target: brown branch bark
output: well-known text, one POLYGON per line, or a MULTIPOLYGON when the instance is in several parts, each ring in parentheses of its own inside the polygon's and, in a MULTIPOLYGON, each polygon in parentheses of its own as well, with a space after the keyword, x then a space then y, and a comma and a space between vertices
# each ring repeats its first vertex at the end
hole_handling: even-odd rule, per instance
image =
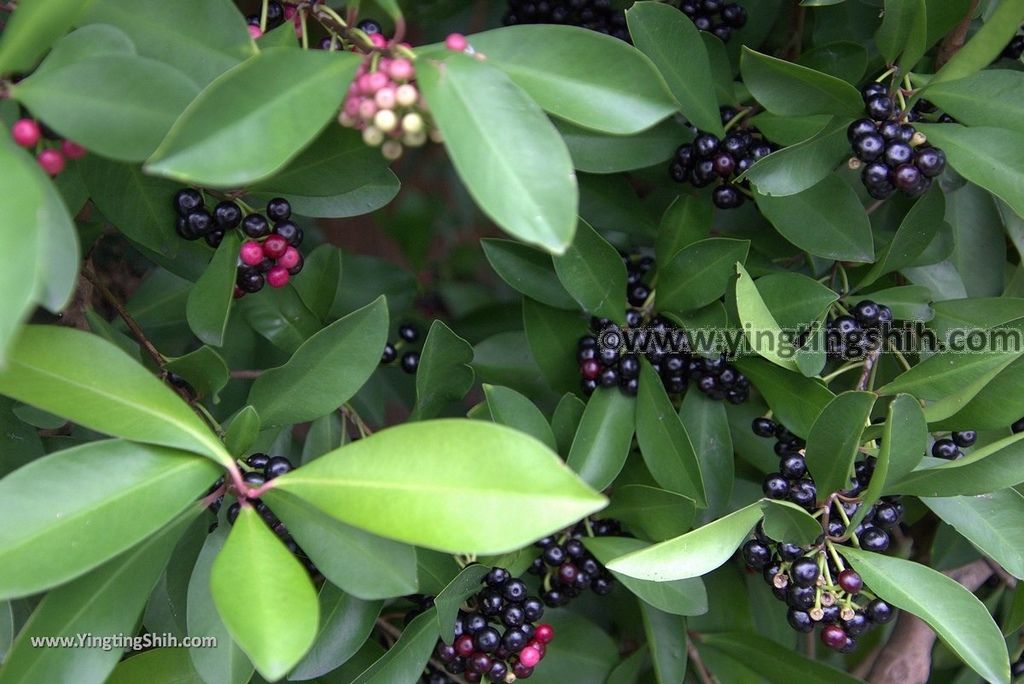
POLYGON ((966 37, 973 17, 979 5, 979 0, 973 0, 966 14, 962 19, 944 38, 936 54, 934 69, 937 71, 945 64, 962 48, 966 41, 966 37))

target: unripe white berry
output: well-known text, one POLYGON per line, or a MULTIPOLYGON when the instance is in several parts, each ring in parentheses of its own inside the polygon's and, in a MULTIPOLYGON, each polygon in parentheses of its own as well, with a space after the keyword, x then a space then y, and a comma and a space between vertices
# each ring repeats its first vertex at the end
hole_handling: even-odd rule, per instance
POLYGON ((393 110, 387 109, 381 109, 376 114, 373 120, 374 126, 383 132, 388 133, 394 130, 398 124, 398 120, 396 115, 393 110))
POLYGON ((405 145, 409 147, 420 147, 427 141, 427 133, 421 129, 420 131, 413 133, 407 133, 403 136, 402 140, 405 145))
POLYGON ((403 146, 399 141, 393 140, 388 140, 382 145, 381 150, 384 157, 389 160, 393 161, 398 159, 403 154, 403 146))
POLYGON ((384 135, 382 131, 373 126, 367 126, 362 133, 363 140, 367 145, 375 147, 380 145, 384 140, 384 135))
POLYGON ((429 131, 429 136, 432 141, 436 143, 442 143, 444 140, 443 134, 441 133, 440 129, 434 128, 429 131))
POLYGON ((396 102, 396 93, 394 88, 390 87, 385 87, 377 92, 374 97, 374 99, 378 107, 382 109, 394 109, 396 102))
POLYGON ((339 114, 338 119, 339 123, 344 127, 351 128, 355 126, 356 120, 343 111, 339 114))
POLYGON ((417 113, 413 112, 404 116, 402 120, 402 130, 407 133, 418 133, 422 131, 424 127, 424 122, 422 116, 417 113))
POLYGON ((419 97, 418 89, 414 85, 408 84, 403 84, 396 89, 395 94, 395 100, 398 105, 402 107, 410 107, 416 104, 419 97))

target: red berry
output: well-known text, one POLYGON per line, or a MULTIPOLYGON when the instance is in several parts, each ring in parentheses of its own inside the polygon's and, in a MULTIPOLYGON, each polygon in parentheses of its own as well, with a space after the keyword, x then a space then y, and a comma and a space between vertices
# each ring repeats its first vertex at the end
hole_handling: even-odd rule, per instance
POLYGON ((240 251, 240 257, 243 263, 250 266, 254 266, 260 264, 264 257, 264 251, 260 243, 253 241, 247 241, 242 244, 240 251))
POLYGON ((263 253, 267 258, 277 259, 284 255, 289 245, 287 241, 279 235, 271 235, 263 242, 262 247, 263 253))
POLYGON ((297 250, 293 247, 289 245, 283 255, 279 258, 277 264, 287 269, 291 269, 299 263, 301 256, 297 250))
POLYGON ((839 586, 846 592, 850 594, 857 594, 863 588, 863 582, 860 576, 852 569, 848 568, 839 573, 838 580, 839 586))
POLYGON ((546 644, 552 641, 554 637, 554 628, 549 624, 541 624, 536 627, 535 632, 535 640, 542 644, 546 644))
POLYGON ((540 661, 542 656, 539 650, 530 644, 519 653, 519 660, 522 665, 531 668, 537 665, 540 661))
POLYGON ((284 286, 289 282, 290 276, 287 269, 281 266, 276 266, 267 273, 266 280, 267 284, 275 288, 279 288, 284 286))
POLYGON ((87 152, 87 149, 69 140, 63 140, 61 143, 61 150, 67 159, 78 159, 84 156, 87 152))
POLYGON ((837 650, 841 648, 846 644, 847 636, 844 630, 840 626, 833 624, 829 624, 822 629, 821 636, 822 642, 829 647, 837 650))
POLYGON ((37 156, 37 160, 39 164, 45 172, 52 176, 58 175, 65 168, 65 160, 59 151, 52 149, 44 149, 37 156))
POLYGON ((248 30, 249 34, 252 39, 257 39, 261 37, 263 33, 259 26, 250 24, 248 26, 248 30))
POLYGON ((31 119, 23 118, 14 123, 11 130, 12 136, 17 145, 27 148, 35 146, 41 138, 41 129, 37 122, 31 119))
POLYGON ((243 297, 246 293, 239 286, 235 285, 233 295, 234 299, 239 299, 243 297))
POLYGON ((468 46, 468 41, 465 36, 459 33, 451 33, 446 37, 445 44, 447 49, 454 51, 461 52, 465 51, 468 46))
POLYGON ((580 372, 584 379, 591 380, 597 379, 601 371, 601 365, 594 359, 588 359, 583 362, 580 367, 580 372))
POLYGON ((474 652, 474 647, 472 635, 464 634, 457 638, 453 644, 458 655, 461 656, 466 657, 470 655, 474 652))

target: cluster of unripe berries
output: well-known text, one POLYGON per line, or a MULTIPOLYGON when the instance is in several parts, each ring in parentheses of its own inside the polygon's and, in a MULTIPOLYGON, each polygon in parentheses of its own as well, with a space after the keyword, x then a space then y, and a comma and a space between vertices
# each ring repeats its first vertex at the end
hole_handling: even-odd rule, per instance
POLYGON ((973 446, 977 438, 977 433, 972 430, 967 431, 955 431, 951 433, 949 437, 941 438, 934 441, 931 448, 931 453, 933 457, 949 460, 954 460, 963 456, 961 449, 973 446))
MULTIPOLYGON (((450 645, 439 639, 433 655, 443 665, 449 674, 460 675, 465 682, 509 682, 530 677, 546 652, 546 646, 554 637, 554 630, 549 624, 536 624, 545 611, 540 599, 528 595, 527 585, 502 568, 495 567, 484 577, 482 589, 467 601, 469 610, 460 610, 455 622, 454 641, 450 645)), ((441 682, 448 680, 435 677, 433 681, 441 682)))
POLYGON ((647 313, 652 290, 643 280, 654 267, 653 258, 626 254, 623 258, 627 268, 627 301, 633 307, 626 310, 626 326, 623 330, 606 318, 592 318, 590 325, 592 333, 581 337, 578 342, 577 356, 583 393, 590 395, 599 387, 609 388, 618 386, 626 395, 635 396, 638 390, 641 355, 647 358, 670 395, 681 395, 692 381, 699 391, 714 400, 725 400, 738 405, 749 397, 750 381, 723 357, 707 358, 690 354, 684 331, 676 327, 667 319, 654 313, 647 313), (621 353, 620 348, 628 340, 626 353, 621 353))
POLYGON ((870 197, 880 200, 888 199, 897 189, 910 198, 919 197, 929 189, 933 179, 943 173, 946 167, 946 156, 942 150, 926 143, 922 134, 897 110, 896 105, 886 86, 880 83, 870 83, 861 90, 869 118, 859 119, 850 125, 847 132, 855 158, 851 163, 852 168, 861 168, 861 179, 870 197))
POLYGON ((847 314, 840 315, 829 320, 826 329, 826 343, 828 355, 833 358, 844 359, 858 359, 880 348, 884 335, 892 323, 893 317, 891 309, 870 300, 862 300, 847 314))
POLYGON ((796 632, 809 633, 821 624, 821 640, 827 647, 846 654, 856 647, 858 637, 874 626, 888 622, 894 617, 894 609, 890 604, 876 597, 865 587, 859 574, 845 564, 833 545, 828 551, 818 546, 806 549, 798 545, 775 541, 768 537, 759 522, 754 538, 744 544, 740 553, 750 570, 759 571, 777 598, 788 605, 787 621, 796 632))
POLYGON ((697 29, 712 33, 725 43, 729 40, 734 30, 741 28, 747 23, 747 13, 743 6, 734 2, 725 2, 721 0, 683 0, 679 5, 680 10, 689 17, 697 29))
MULTIPOLYGON (((765 139, 754 126, 730 130, 722 140, 713 134, 697 130, 694 141, 680 146, 669 166, 670 178, 679 183, 688 183, 699 189, 717 182, 712 194, 713 202, 719 209, 729 209, 741 206, 745 197, 740 188, 742 184, 734 182, 736 177, 748 170, 757 161, 780 148, 765 139)), ((739 113, 734 109, 727 107, 720 110, 723 124, 731 122, 739 113)))
MULTIPOLYGON (((275 478, 290 472, 294 467, 290 460, 282 456, 270 456, 264 453, 256 453, 249 456, 245 462, 250 469, 242 475, 243 483, 251 487, 258 487, 275 478)), ((248 500, 262 519, 274 532, 290 551, 304 566, 313 578, 318 578, 320 574, 313 562, 297 544, 285 526, 262 500, 257 498, 248 500)), ((237 501, 227 508, 226 516, 228 523, 233 525, 237 518, 241 508, 241 503, 237 501)))
POLYGON ((622 532, 620 524, 614 520, 588 519, 577 524, 559 536, 546 537, 536 542, 535 546, 541 549, 541 554, 533 560, 529 572, 542 578, 543 589, 542 598, 548 607, 560 607, 566 605, 588 588, 599 596, 606 596, 613 588, 614 579, 610 572, 587 550, 582 541, 584 537, 618 536, 622 532))
POLYGON ((54 132, 33 118, 24 117, 14 122, 11 128, 11 136, 15 143, 23 148, 35 151, 37 163, 50 177, 55 177, 63 171, 68 159, 77 159, 83 157, 87 152, 85 148, 69 140, 63 139, 54 132), (53 141, 54 145, 43 141, 53 141))
POLYGON ((282 198, 271 199, 266 206, 266 215, 254 212, 246 214, 236 202, 229 200, 220 201, 210 212, 206 207, 202 193, 191 187, 177 191, 173 199, 173 205, 178 215, 176 226, 177 234, 188 240, 204 239, 211 247, 219 246, 228 230, 239 229, 246 238, 240 246, 234 295, 238 298, 261 290, 266 284, 276 288, 284 287, 292 277, 302 270, 304 263, 298 248, 304 237, 303 231, 291 221, 291 207, 289 202, 282 198))
MULTIPOLYGON (((400 325, 398 332, 400 341, 396 343, 387 342, 381 357, 380 365, 389 365, 398 360, 400 348, 407 344, 412 344, 418 341, 421 332, 415 325, 407 323, 400 325)), ((402 370, 409 374, 413 374, 417 372, 420 360, 420 352, 413 350, 408 350, 402 353, 400 363, 402 370)))
POLYGON ((576 26, 609 35, 627 42, 631 41, 626 22, 624 9, 613 7, 613 0, 509 0, 503 19, 504 25, 534 24, 556 24, 576 26))

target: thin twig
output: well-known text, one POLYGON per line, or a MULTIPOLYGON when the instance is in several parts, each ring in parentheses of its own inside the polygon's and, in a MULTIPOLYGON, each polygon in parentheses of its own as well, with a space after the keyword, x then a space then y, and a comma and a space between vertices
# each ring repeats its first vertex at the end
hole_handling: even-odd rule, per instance
POLYGON ((964 45, 971 22, 979 4, 979 0, 973 0, 966 14, 957 25, 944 38, 937 52, 934 67, 936 72, 954 56, 964 45))
POLYGON ((92 270, 87 267, 82 269, 82 275, 94 285, 104 298, 115 310, 124 322, 138 342, 161 370, 165 368, 166 360, 149 339, 137 322, 114 295, 100 280, 92 270))
POLYGON ((995 575, 997 575, 1004 585, 1010 588, 1016 588, 1018 580, 1007 572, 999 563, 987 557, 983 557, 995 575))
POLYGON ((716 684, 717 680, 704 664, 699 652, 689 635, 686 636, 686 647, 689 660, 693 665, 697 675, 702 684, 716 684))
POLYGON ((261 376, 264 371, 260 370, 236 370, 230 372, 230 379, 255 379, 261 376))
POLYGON ((857 391, 863 391, 867 389, 874 368, 879 359, 881 351, 880 349, 875 349, 868 354, 865 358, 862 372, 856 387, 857 391))

